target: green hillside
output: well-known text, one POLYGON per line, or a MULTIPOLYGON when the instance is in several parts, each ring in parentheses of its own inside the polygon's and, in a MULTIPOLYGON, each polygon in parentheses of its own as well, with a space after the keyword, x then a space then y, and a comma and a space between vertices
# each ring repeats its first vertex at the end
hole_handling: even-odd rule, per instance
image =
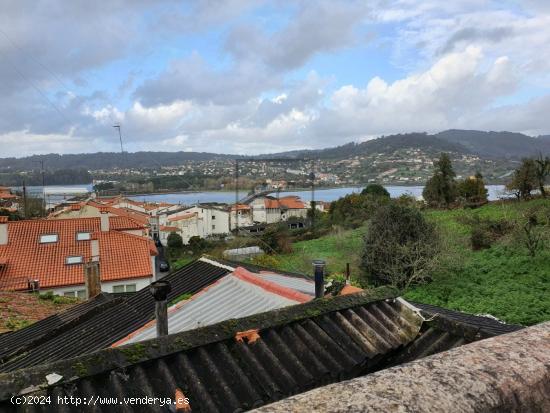
MULTIPOLYGON (((470 244, 471 226, 467 223, 477 218, 512 223, 528 210, 539 208, 542 212, 541 219, 550 219, 550 200, 536 200, 522 203, 490 204, 475 210, 460 209, 447 211, 426 211, 427 217, 437 223, 447 249, 445 264, 436 274, 432 274, 433 282, 414 287, 404 294, 408 299, 477 314, 490 314, 506 322, 530 325, 550 319, 550 249, 548 245, 534 257, 510 234, 502 237, 487 249, 472 251, 470 244)), ((311 272, 311 260, 315 258, 327 259, 329 276, 342 275, 347 261, 351 263, 353 283, 357 283, 362 245, 362 235, 368 230, 364 227, 354 230, 337 232, 315 240, 294 243, 292 253, 268 258, 266 264, 290 271, 311 272)), ((549 227, 547 222, 546 233, 549 227)))

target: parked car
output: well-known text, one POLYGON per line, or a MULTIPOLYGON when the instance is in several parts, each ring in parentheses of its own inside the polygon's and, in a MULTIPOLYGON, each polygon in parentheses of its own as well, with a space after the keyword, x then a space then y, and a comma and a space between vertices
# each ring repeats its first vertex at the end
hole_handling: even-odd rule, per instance
POLYGON ((170 267, 168 263, 169 262, 164 261, 160 261, 159 265, 159 269, 161 272, 165 272, 169 271, 170 267))

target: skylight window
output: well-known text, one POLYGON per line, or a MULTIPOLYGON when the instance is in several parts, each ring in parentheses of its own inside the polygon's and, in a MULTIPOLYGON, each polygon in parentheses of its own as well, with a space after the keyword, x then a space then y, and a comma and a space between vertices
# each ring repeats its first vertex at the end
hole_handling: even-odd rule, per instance
POLYGON ((79 264, 83 262, 83 257, 81 256, 70 256, 66 258, 66 264, 79 264))
POLYGON ((40 236, 40 243, 54 243, 58 241, 58 234, 44 234, 40 236))
POLYGON ((91 238, 91 233, 89 232, 78 232, 76 236, 77 241, 88 240, 92 239, 91 238))

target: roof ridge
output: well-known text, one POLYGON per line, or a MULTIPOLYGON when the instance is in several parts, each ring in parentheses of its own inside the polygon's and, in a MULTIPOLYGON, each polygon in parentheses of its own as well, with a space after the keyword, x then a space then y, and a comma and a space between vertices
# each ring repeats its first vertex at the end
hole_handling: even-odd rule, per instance
POLYGON ((241 280, 252 284, 269 292, 291 300, 303 303, 307 302, 313 299, 313 297, 291 288, 286 287, 265 279, 248 271, 242 267, 237 267, 233 273, 233 275, 241 280))

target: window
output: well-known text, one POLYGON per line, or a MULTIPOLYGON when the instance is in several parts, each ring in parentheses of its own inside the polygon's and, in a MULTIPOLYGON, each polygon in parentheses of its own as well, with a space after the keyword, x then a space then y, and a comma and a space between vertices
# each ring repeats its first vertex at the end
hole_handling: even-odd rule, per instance
POLYGON ((76 297, 80 299, 85 299, 86 297, 86 290, 84 289, 80 290, 74 291, 67 291, 63 293, 64 296, 69 297, 76 297))
POLYGON ((78 232, 76 235, 76 240, 79 241, 86 240, 90 240, 91 238, 91 233, 89 232, 78 232))
POLYGON ((212 229, 215 230, 216 226, 215 228, 215 225, 212 225, 212 229))
POLYGON ((113 293, 136 292, 136 284, 127 284, 125 285, 117 285, 113 286, 113 293))
POLYGON ((40 236, 40 243, 54 243, 58 241, 58 234, 44 234, 40 236))
POLYGON ((213 220, 217 218, 216 217, 215 215, 212 215, 212 218, 213 220))
POLYGON ((83 261, 83 257, 81 256, 70 256, 66 258, 66 264, 70 265, 73 264, 81 264, 83 261))

